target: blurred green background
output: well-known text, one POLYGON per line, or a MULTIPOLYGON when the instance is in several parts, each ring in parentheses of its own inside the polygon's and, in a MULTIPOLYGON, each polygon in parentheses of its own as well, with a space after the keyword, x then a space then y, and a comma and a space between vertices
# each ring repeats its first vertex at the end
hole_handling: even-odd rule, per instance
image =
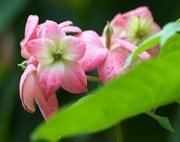
MULTIPOLYGON (((30 114, 23 109, 19 97, 19 92, 18 90, 20 77, 23 71, 17 64, 22 62, 23 60, 20 55, 20 42, 24 36, 24 28, 28 15, 32 14, 40 16, 40 22, 44 22, 47 18, 53 20, 59 23, 66 20, 71 20, 76 25, 80 26, 84 30, 92 29, 101 34, 106 23, 106 21, 110 21, 115 15, 120 12, 122 13, 140 6, 146 5, 150 8, 153 14, 155 21, 162 26, 170 21, 174 21, 180 17, 180 0, 110 0, 0 0, 0 142, 28 142, 30 134, 33 130, 43 119, 38 109, 34 114, 30 114)), ((180 142, 180 107, 176 104, 172 104, 158 109, 157 112, 162 115, 169 116, 170 119, 176 131, 174 134, 168 132, 164 129, 154 120, 145 115, 141 115, 127 120, 122 123, 124 142, 180 142)), ((63 142, 111 142, 115 141, 114 129, 110 128, 110 129, 95 134, 76 136, 77 137, 63 139, 63 142)), ((85 95, 72 95, 61 89, 57 92, 58 96, 60 107, 69 102, 74 101, 85 95)), ((89 83, 89 89, 90 91, 97 87, 97 84, 89 83)), ((93 116, 93 112, 91 112, 93 116)))

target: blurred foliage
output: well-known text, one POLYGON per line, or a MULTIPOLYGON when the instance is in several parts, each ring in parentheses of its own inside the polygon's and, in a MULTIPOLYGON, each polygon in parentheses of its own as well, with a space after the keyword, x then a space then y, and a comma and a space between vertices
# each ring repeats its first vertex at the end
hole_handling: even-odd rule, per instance
MULTIPOLYGON (((24 36, 24 28, 28 14, 35 14, 39 16, 41 22, 47 19, 51 19, 58 22, 69 20, 73 21, 75 25, 79 26, 84 30, 91 29, 96 30, 100 35, 103 28, 107 21, 112 19, 116 13, 123 12, 133 9, 139 6, 146 5, 151 9, 155 19, 161 26, 170 21, 176 20, 180 15, 180 4, 179 0, 166 0, 168 1, 160 0, 116 0, 51 0, 1 0, 0 3, 0 93, 0 141, 5 142, 28 142, 30 134, 33 130, 43 119, 39 111, 33 114, 29 114, 23 110, 19 97, 18 87, 20 75, 24 71, 16 65, 24 60, 20 57, 20 48, 19 44, 24 36)), ((173 121, 176 130, 175 134, 171 134, 156 124, 156 122, 142 115, 127 120, 122 123, 123 134, 125 142, 157 142, 161 141, 166 142, 179 142, 180 125, 179 124, 179 109, 176 104, 172 104, 172 105, 158 109, 159 113, 169 116, 173 121)), ((114 140, 114 136, 112 134, 112 129, 95 134, 79 136, 74 138, 64 139, 64 142, 80 142, 97 141, 110 142, 114 140)), ((68 103, 76 100, 84 96, 84 94, 80 95, 73 95, 68 93, 61 89, 58 93, 60 107, 68 103)), ((89 85, 90 91, 97 87, 97 84, 90 83, 89 85)), ((97 74, 93 72, 89 74, 97 74)))

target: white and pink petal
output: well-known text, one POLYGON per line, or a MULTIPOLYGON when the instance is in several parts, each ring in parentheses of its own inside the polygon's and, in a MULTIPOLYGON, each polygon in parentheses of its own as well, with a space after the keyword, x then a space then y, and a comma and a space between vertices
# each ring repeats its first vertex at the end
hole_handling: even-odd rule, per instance
POLYGON ((123 72, 123 65, 126 58, 127 57, 119 47, 118 49, 116 49, 112 52, 108 51, 108 53, 104 61, 98 68, 98 73, 100 78, 103 83, 106 83, 119 75, 123 72))
POLYGON ((48 65, 41 65, 41 63, 38 67, 38 76, 40 87, 42 91, 42 92, 45 96, 46 100, 47 99, 53 94, 60 88, 62 81, 63 76, 64 78, 64 66, 62 62, 55 62, 55 63, 48 65))
POLYGON ((63 79, 61 83, 62 88, 71 93, 83 93, 87 92, 87 82, 84 70, 82 68, 78 63, 74 62, 68 62, 68 60, 65 64, 64 74, 63 79))
POLYGON ((84 31, 86 32, 82 32, 79 36, 79 37, 86 45, 86 50, 85 54, 79 62, 85 71, 90 71, 96 69, 104 60, 106 56, 107 52, 107 50, 103 45, 98 34, 93 31, 84 31))
POLYGON ((46 120, 58 110, 58 101, 56 95, 57 94, 53 94, 51 95, 47 98, 45 97, 40 88, 39 83, 36 75, 36 78, 34 82, 36 92, 34 96, 41 112, 43 116, 45 119, 46 120))
POLYGON ((61 41, 60 43, 59 50, 63 52, 61 53, 64 55, 62 55, 64 59, 74 61, 76 61, 80 59, 84 56, 86 48, 86 47, 85 43, 78 38, 77 37, 69 36, 65 36, 61 41))
POLYGON ((44 23, 42 31, 42 38, 50 39, 54 41, 58 46, 60 41, 65 35, 65 32, 61 29, 57 23, 53 21, 48 20, 44 23))
POLYGON ((53 41, 48 39, 43 39, 44 38, 40 39, 35 39, 28 42, 27 47, 27 51, 31 53, 38 62, 42 64, 49 64, 53 62, 54 61, 53 52, 54 54, 56 50, 56 46, 53 41))
POLYGON ((34 65, 29 64, 22 75, 20 81, 19 89, 20 93, 20 98, 23 106, 26 111, 30 112, 34 112, 35 110, 34 102, 35 98, 34 99, 35 90, 35 86, 34 81, 35 77, 34 74, 36 71, 36 69, 34 65))

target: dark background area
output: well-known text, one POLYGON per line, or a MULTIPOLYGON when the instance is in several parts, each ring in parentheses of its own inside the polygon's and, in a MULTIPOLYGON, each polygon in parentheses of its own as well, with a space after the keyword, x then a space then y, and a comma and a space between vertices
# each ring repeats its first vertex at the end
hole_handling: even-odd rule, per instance
MULTIPOLYGON (((82 28, 82 30, 87 30, 89 29, 94 30, 101 34, 107 21, 110 21, 116 14, 120 12, 122 13, 140 6, 148 6, 152 12, 155 20, 161 27, 168 22, 177 20, 180 16, 180 0, 0 0, 0 142, 29 142, 30 133, 43 121, 43 119, 38 109, 33 115, 25 111, 22 106, 19 97, 19 83, 20 77, 23 72, 23 70, 16 65, 24 60, 20 55, 20 42, 24 36, 24 29, 27 18, 30 14, 38 15, 40 18, 40 22, 44 22, 47 19, 53 20, 59 23, 70 19, 76 25, 82 28)), ((122 127, 124 139, 124 142, 180 142, 180 107, 176 104, 172 104, 157 110, 158 114, 164 115, 169 117, 176 131, 175 133, 171 133, 162 128, 157 122, 144 114, 127 120, 121 123, 122 127)), ((88 135, 84 135, 63 139, 63 142, 114 142, 115 139, 113 127, 109 129, 95 134, 88 135)), ((59 99, 60 107, 66 104, 66 103, 74 101, 85 95, 73 95, 68 93, 61 89, 57 93, 59 99)), ((96 88, 98 84, 89 83, 89 89, 90 91, 96 88)), ((93 109, 91 113, 93 114, 93 109)))

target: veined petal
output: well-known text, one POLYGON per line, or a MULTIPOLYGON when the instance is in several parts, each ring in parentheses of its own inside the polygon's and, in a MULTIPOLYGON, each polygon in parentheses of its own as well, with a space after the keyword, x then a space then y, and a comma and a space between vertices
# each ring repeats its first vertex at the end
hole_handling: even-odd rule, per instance
POLYGON ((33 34, 35 30, 38 25, 39 17, 35 15, 30 15, 27 20, 25 28, 25 37, 21 43, 19 44, 21 44, 21 48, 23 48, 27 42, 31 37, 33 34))
POLYGON ((27 45, 27 50, 34 56, 36 60, 42 64, 49 64, 53 62, 54 60, 53 55, 52 57, 52 53, 56 51, 56 46, 52 40, 46 39, 35 39, 30 41, 29 41, 27 45))
POLYGON ((58 101, 56 95, 54 94, 47 98, 49 99, 46 99, 43 95, 42 93, 40 97, 40 95, 36 96, 34 97, 36 97, 36 101, 44 118, 46 120, 56 112, 58 111, 58 101))
POLYGON ((47 20, 44 24, 42 32, 42 37, 45 38, 53 40, 57 45, 58 45, 60 41, 65 35, 65 34, 62 30, 58 25, 57 23, 49 20, 47 20))
POLYGON ((61 40, 60 44, 59 48, 60 48, 59 50, 63 52, 63 58, 67 60, 76 61, 82 58, 84 55, 86 48, 84 42, 82 42, 79 38, 71 36, 66 36, 61 40))
POLYGON ((39 17, 36 15, 30 15, 27 20, 25 30, 25 37, 27 37, 27 38, 31 36, 35 29, 38 25, 39 17))
POLYGON ((61 84, 62 88, 72 93, 83 93, 87 91, 87 82, 84 70, 82 68, 78 63, 74 62, 66 62, 65 65, 65 67, 63 79, 61 84))
POLYGON ((106 56, 107 52, 107 50, 103 45, 98 34, 93 31, 84 31, 86 32, 82 32, 79 37, 86 45, 86 50, 85 54, 82 58, 82 59, 79 60, 79 62, 85 71, 90 71, 96 69, 104 60, 106 56))
POLYGON ((25 46, 27 42, 31 39, 35 38, 36 34, 36 29, 38 26, 39 17, 35 15, 30 15, 27 20, 25 28, 25 35, 24 39, 20 42, 21 50, 21 55, 25 58, 27 59, 31 56, 29 52, 27 51, 25 46))
POLYGON ((55 94, 53 94, 46 99, 40 88, 39 83, 36 75, 36 78, 34 82, 35 86, 35 90, 36 90, 35 96, 34 96, 39 107, 42 114, 46 121, 52 114, 54 114, 58 109, 58 102, 55 94))
MULTIPOLYGON (((129 42, 128 42, 124 40, 118 39, 114 40, 119 43, 120 46, 123 46, 121 47, 127 50, 131 52, 130 53, 134 52, 137 48, 137 47, 129 42)), ((149 53, 147 52, 141 52, 143 53, 139 54, 139 58, 142 59, 147 59, 151 57, 149 53)))
POLYGON ((35 86, 34 81, 35 77, 34 76, 34 72, 36 72, 36 69, 34 65, 29 64, 22 75, 20 80, 20 84, 19 88, 21 101, 23 106, 26 111, 30 112, 34 112, 35 110, 34 102, 35 86))
POLYGON ((46 100, 47 99, 58 90, 61 84, 62 79, 64 75, 64 67, 63 63, 59 62, 54 63, 49 65, 39 65, 38 67, 38 71, 39 81, 40 87, 42 91, 45 96, 46 100))
POLYGON ((143 7, 139 7, 135 9, 129 11, 123 14, 123 17, 136 16, 141 17, 142 16, 148 18, 149 20, 153 20, 152 14, 151 13, 148 7, 142 6, 143 7))
POLYGON ((122 69, 124 62, 125 61, 127 57, 123 50, 120 48, 118 48, 111 52, 109 50, 108 53, 104 61, 98 68, 98 72, 99 76, 103 83, 105 83, 111 80, 122 73, 123 70, 122 69))

